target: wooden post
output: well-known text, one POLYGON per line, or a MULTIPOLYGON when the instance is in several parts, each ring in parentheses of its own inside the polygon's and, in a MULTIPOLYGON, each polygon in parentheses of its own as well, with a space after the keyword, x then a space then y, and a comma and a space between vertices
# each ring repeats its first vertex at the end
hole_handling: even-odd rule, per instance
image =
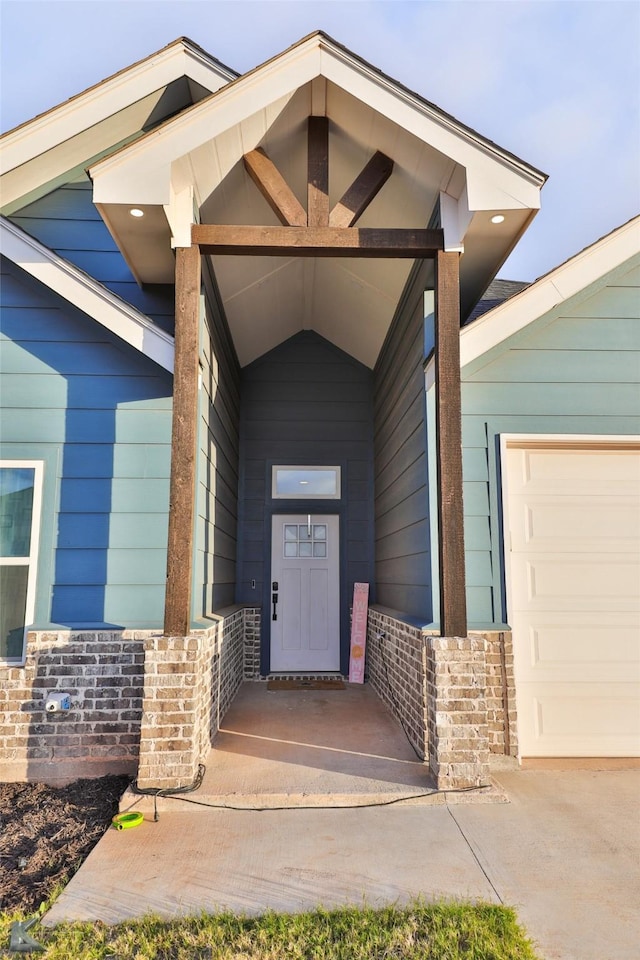
POLYGON ((308 184, 307 221, 309 226, 318 226, 323 227, 329 225, 329 186, 328 182, 329 142, 328 119, 323 116, 310 116, 308 120, 308 184))
POLYGON ((461 426, 459 268, 459 255, 455 252, 438 251, 435 260, 436 282, 435 315, 435 369, 438 494, 441 636, 464 637, 467 633, 463 508, 461 426))
POLYGON ((164 632, 165 636, 187 636, 190 627, 196 479, 199 357, 199 323, 201 272, 200 248, 196 245, 187 248, 176 248, 175 320, 175 351, 168 545, 164 632))

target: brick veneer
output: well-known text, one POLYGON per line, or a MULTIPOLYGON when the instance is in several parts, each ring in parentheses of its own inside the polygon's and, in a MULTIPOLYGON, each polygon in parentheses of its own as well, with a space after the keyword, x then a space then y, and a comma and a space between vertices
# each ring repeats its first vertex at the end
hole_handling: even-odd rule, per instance
POLYGON ((443 789, 463 788, 487 782, 489 753, 517 754, 515 692, 511 635, 509 631, 473 632, 466 638, 442 638, 402 620, 389 611, 374 607, 369 610, 367 649, 367 665, 368 677, 376 691, 398 717, 417 752, 428 764, 438 786, 443 789))
MULTIPOLYGON (((145 690, 142 720, 138 782, 140 786, 166 788, 188 785, 195 779, 199 763, 206 759, 212 741, 222 718, 244 678, 244 648, 246 608, 238 607, 219 613, 212 628, 192 632, 188 637, 150 637, 145 643, 145 690)), ((250 622, 255 623, 255 611, 251 608, 250 622)))
POLYGON ((491 754, 517 756, 518 750, 516 701, 512 631, 497 631, 479 632, 471 631, 470 635, 484 638, 486 645, 486 699, 489 748, 491 754))
POLYGON ((488 782, 489 770, 489 748, 485 691, 486 669, 486 641, 481 637, 452 638, 448 637, 430 636, 425 638, 428 654, 426 660, 429 767, 439 789, 455 789, 476 786, 488 782))
MULTIPOLYGON (((220 613, 208 629, 194 631, 187 637, 167 638, 154 631, 29 631, 25 665, 0 667, 0 779, 61 781, 113 772, 137 772, 140 785, 170 788, 191 783, 242 680, 260 678, 260 609, 236 606, 220 613), (71 696, 71 711, 48 714, 44 707, 48 691, 66 692, 71 696)), ((511 633, 495 631, 475 633, 465 638, 440 638, 380 608, 371 608, 368 621, 367 662, 368 680, 402 723, 411 742, 443 789, 475 785, 486 780, 489 752, 518 754, 511 633)))
POLYGON ((75 632, 71 630, 27 633, 26 659, 23 666, 0 666, 0 780, 43 780, 53 782, 113 773, 134 773, 137 765, 143 690, 143 632, 129 631, 75 632), (48 691, 69 693, 71 700, 71 711, 52 713, 44 711, 48 691))
POLYGON ((414 626, 395 618, 391 613, 370 607, 368 618, 366 657, 368 679, 382 700, 386 702, 402 724, 409 739, 420 756, 424 758, 427 753, 426 651, 424 638, 420 627, 414 626))
POLYGON ((144 785, 173 786, 191 782, 245 674, 252 677, 255 663, 259 672, 260 609, 236 607, 217 616, 212 627, 183 638, 165 638, 155 631, 29 631, 25 663, 21 666, 0 666, 0 781, 41 780, 55 783, 112 773, 137 773, 144 785), (70 694, 72 710, 50 714, 45 711, 46 695, 51 690, 70 694))
POLYGON ((245 628, 244 665, 244 680, 258 680, 261 675, 261 608, 245 608, 244 617, 245 628))

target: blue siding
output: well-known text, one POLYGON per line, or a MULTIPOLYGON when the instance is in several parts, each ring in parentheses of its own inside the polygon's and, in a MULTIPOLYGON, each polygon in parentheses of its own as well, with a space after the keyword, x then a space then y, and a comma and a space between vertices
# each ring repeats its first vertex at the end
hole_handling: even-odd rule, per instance
POLYGON ((10 219, 28 233, 102 283, 116 294, 150 317, 164 329, 173 332, 174 314, 174 288, 170 285, 146 285, 141 290, 93 203, 91 183, 83 180, 59 187, 47 195, 15 212, 10 219))
POLYGON ((165 574, 172 395, 172 376, 3 259, 1 282, 2 311, 0 357, 0 432, 4 458, 45 459, 45 489, 43 507, 36 625, 157 627, 162 624, 165 574))
POLYGON ((463 369, 463 450, 468 602, 470 626, 481 627, 504 622, 503 558, 499 448, 499 435, 506 433, 523 434, 632 435, 640 432, 640 256, 547 314, 463 369))

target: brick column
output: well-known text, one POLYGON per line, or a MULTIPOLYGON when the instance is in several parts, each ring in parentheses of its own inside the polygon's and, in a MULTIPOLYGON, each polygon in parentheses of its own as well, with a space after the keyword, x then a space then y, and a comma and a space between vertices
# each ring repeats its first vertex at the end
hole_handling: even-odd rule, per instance
POLYGON ((489 781, 489 750, 487 712, 485 695, 486 673, 485 639, 481 637, 456 638, 432 636, 428 638, 426 654, 429 767, 439 789, 457 789, 476 786, 489 781))
POLYGON ((138 781, 144 787, 165 787, 189 785, 195 777, 200 756, 199 724, 201 707, 201 691, 197 682, 202 643, 199 637, 150 637, 145 642, 145 670, 138 781))
POLYGON ((245 612, 242 607, 235 607, 212 617, 214 624, 206 630, 195 630, 187 637, 150 637, 145 642, 145 670, 138 781, 140 786, 170 789, 191 784, 197 775, 199 763, 206 761, 215 734, 243 679, 245 612))

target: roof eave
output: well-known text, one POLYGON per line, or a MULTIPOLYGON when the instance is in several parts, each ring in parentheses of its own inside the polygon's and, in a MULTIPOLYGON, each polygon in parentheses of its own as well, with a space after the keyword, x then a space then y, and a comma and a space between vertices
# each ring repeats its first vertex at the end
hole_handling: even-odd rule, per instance
POLYGON ((461 367, 466 366, 553 309, 577 294, 583 289, 622 265, 634 256, 640 254, 640 216, 636 216, 588 246, 504 302, 483 314, 460 331, 461 367))
MULTIPOLYGON (((7 173, 97 122, 95 117, 85 120, 83 115, 95 110, 100 100, 112 99, 115 103, 107 108, 112 113, 139 99, 152 89, 153 81, 147 84, 148 90, 140 90, 140 81, 145 74, 161 72, 161 68, 178 54, 186 55, 218 77, 223 85, 237 78, 238 74, 218 61, 188 38, 178 38, 160 50, 119 71, 33 118, 13 128, 0 136, 0 147, 2 151, 2 172, 7 173)), ((165 84, 160 78, 154 89, 161 88, 165 84)), ((109 114, 103 110, 103 119, 109 114)))
POLYGON ((0 217, 0 237, 2 254, 23 270, 116 335, 124 341, 168 371, 173 372, 174 339, 145 315, 117 296, 76 266, 65 260, 4 217, 0 217))
POLYGON ((135 144, 122 147, 92 166, 90 173, 92 178, 97 177, 111 166, 136 153, 143 151, 152 138, 157 138, 172 125, 179 123, 186 125, 214 102, 226 96, 232 97, 241 85, 248 85, 258 73, 273 69, 279 63, 284 65, 288 58, 299 57, 305 47, 328 53, 373 83, 391 93, 399 100, 420 113, 447 131, 463 139, 476 149, 481 151, 493 160, 498 161, 540 190, 548 178, 547 174, 528 164, 514 154, 504 149, 370 64, 321 31, 315 31, 282 52, 249 71, 238 76, 203 100, 187 109, 178 117, 170 118, 156 128, 137 140, 135 144))

